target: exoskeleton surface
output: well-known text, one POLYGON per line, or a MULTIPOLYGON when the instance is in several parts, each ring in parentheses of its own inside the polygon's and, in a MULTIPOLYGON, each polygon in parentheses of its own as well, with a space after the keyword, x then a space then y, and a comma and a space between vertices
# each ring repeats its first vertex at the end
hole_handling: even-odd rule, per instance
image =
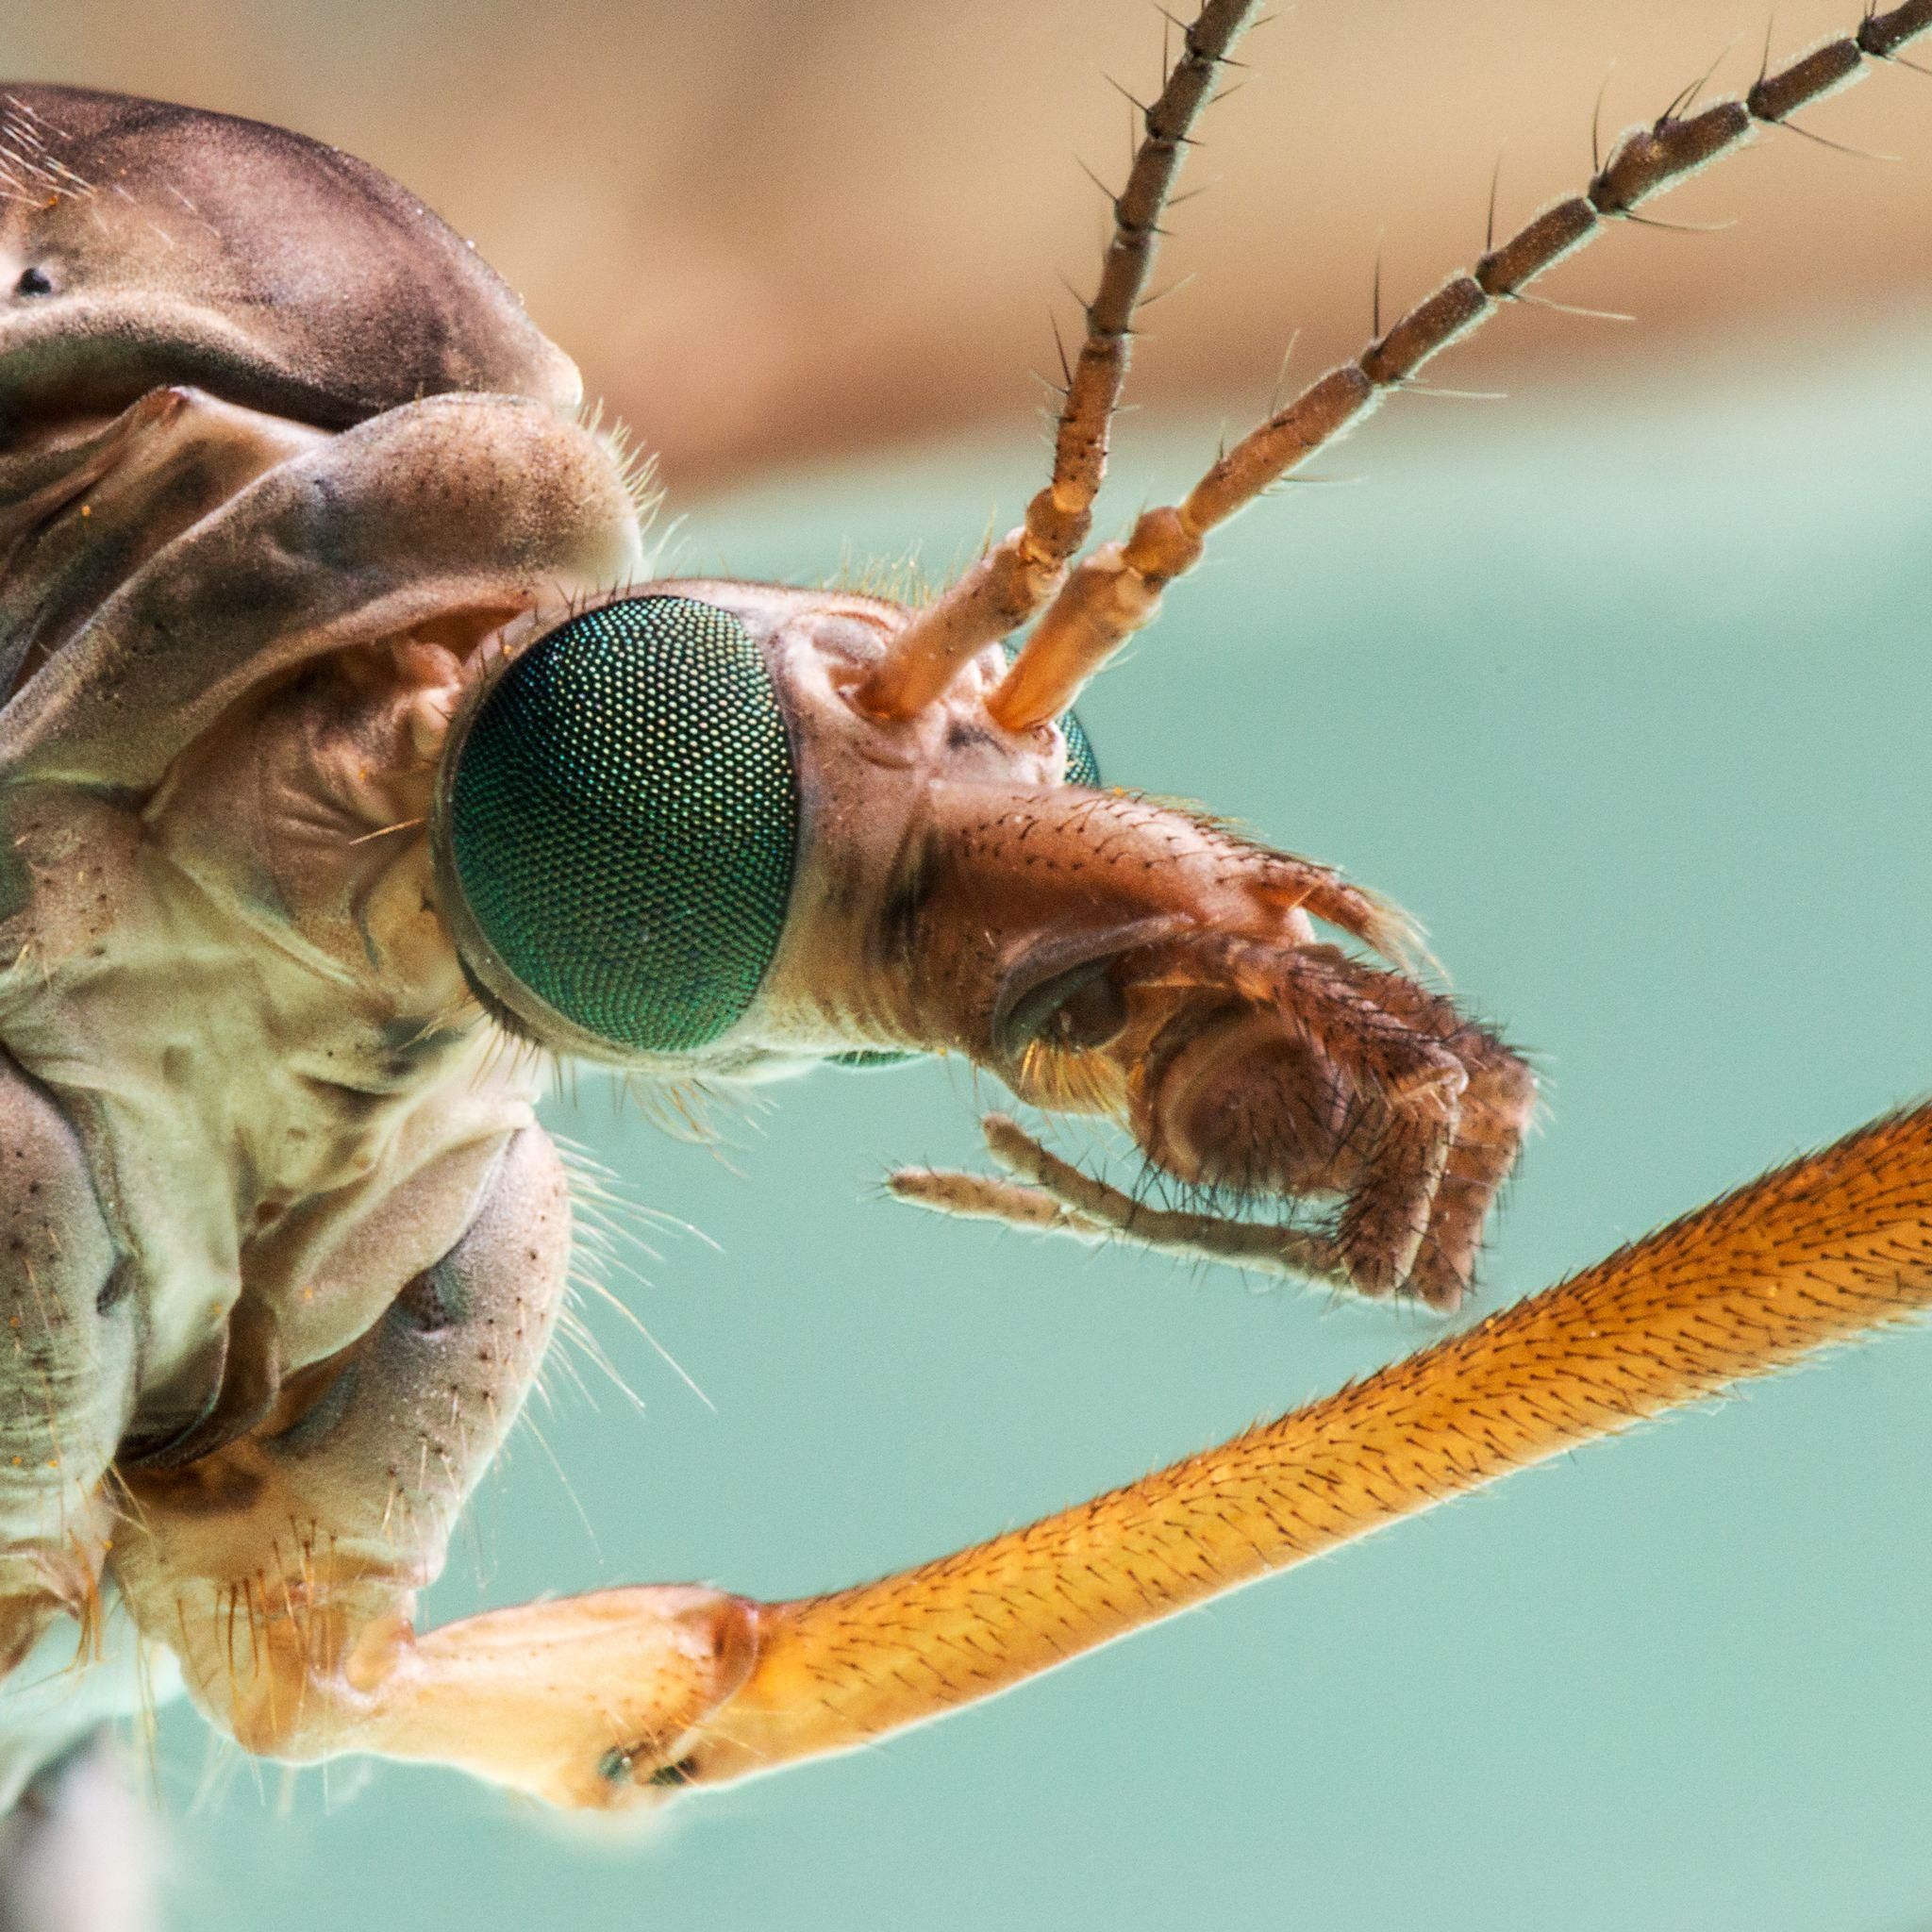
MULTIPOLYGON (((382 175, 341 154, 271 127, 99 93, 26 86, 0 99, 8 153, 32 188, 0 207, 0 1674, 74 1616, 104 1634, 104 1594, 272 1592, 312 1562, 310 1524, 325 1522, 338 1574, 380 1598, 434 1572, 452 1516, 509 1424, 550 1327, 565 1263, 567 1215, 557 1158, 531 1119, 532 1065, 494 1046, 436 909, 425 825, 436 757, 477 641, 517 616, 634 577, 641 560, 634 503, 608 451, 576 424, 577 375, 461 240, 382 175), (158 1534, 109 1549, 130 1511, 158 1534)), ((42 1762, 98 1719, 103 1697, 27 1690, 0 1694, 0 1812, 42 1762)))

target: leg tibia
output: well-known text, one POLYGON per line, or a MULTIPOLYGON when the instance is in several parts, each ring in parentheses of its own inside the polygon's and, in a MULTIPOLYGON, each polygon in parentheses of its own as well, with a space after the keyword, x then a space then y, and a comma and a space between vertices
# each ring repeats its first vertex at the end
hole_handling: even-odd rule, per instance
POLYGON ((1321 1401, 1109 1494, 924 1567, 836 1594, 762 1609, 756 1666, 744 1687, 684 1750, 677 1774, 688 1783, 721 1781, 858 1743, 992 1693, 1112 1639, 1527 1465, 1932 1305, 1932 1106, 1875 1125, 1701 1209, 1567 1282, 1321 1401))

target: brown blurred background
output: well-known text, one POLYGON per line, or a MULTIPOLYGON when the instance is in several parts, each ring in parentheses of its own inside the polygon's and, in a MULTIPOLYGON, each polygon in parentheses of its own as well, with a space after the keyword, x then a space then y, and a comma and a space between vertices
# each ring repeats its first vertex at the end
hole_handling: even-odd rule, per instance
MULTIPOLYGON (((1075 158, 1117 182, 1129 147, 1130 110, 1108 77, 1145 96, 1158 83, 1165 24, 1147 0, 897 0, 553 1, 551 5, 184 0, 17 5, 0 27, 0 72, 144 92, 280 122, 351 149, 391 171, 477 242, 602 394, 656 448, 679 496, 782 463, 1025 416, 1041 400, 1030 375, 1053 363, 1050 311, 1070 328, 1100 246, 1104 205, 1075 158)), ((1367 333, 1378 236, 1388 314, 1480 251, 1492 168, 1502 155, 1499 220, 1509 225, 1589 177, 1591 108, 1602 87, 1605 137, 1661 106, 1721 54, 1713 88, 1736 92, 1755 77, 1766 29, 1765 0, 1305 0, 1251 39, 1245 86, 1213 111, 1185 185, 1208 191, 1181 211, 1158 280, 1192 279, 1153 313, 1133 382, 1137 400, 1217 399, 1239 420, 1263 408, 1291 334, 1304 373, 1354 350, 1367 333)), ((1716 236, 1621 232, 1550 279, 1549 292, 1570 302, 1636 310, 1641 329, 1534 312, 1508 318, 1444 368, 1443 381, 1477 386, 1622 354, 1668 358, 1690 338, 1828 329, 1885 304, 1922 310, 1932 295, 1932 79, 1884 72, 1806 117, 1821 135, 1903 157, 1903 165, 1855 158, 1779 132, 1669 199, 1668 218, 1739 224, 1716 236)), ((1860 0, 1779 0, 1773 47, 1781 58, 1855 23, 1860 0)))

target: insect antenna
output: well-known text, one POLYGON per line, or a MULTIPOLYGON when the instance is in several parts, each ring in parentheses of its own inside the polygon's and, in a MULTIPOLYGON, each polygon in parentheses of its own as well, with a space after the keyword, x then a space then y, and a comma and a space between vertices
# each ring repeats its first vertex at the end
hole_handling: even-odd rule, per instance
POLYGON ((1798 135, 1820 145, 1855 158, 1894 163, 1902 161, 1903 156, 1861 148, 1827 137, 1791 122, 1778 124, 1785 131, 1798 135))
POLYGON ((909 717, 934 701, 973 654, 1016 630, 1047 602, 1088 535, 1108 453, 1108 431, 1122 393, 1130 355, 1133 313, 1145 290, 1161 234, 1158 224, 1200 114, 1208 103, 1217 72, 1255 9, 1257 0, 1209 0, 1185 33, 1180 56, 1152 105, 1136 103, 1144 131, 1122 191, 1113 200, 1114 221, 1097 291, 1085 307, 1086 330, 1058 418, 1051 483, 1029 502, 1023 524, 906 626, 859 692, 861 704, 877 715, 909 717))
POLYGON ((1428 359, 1484 323, 1504 302, 1518 300, 1532 281, 1591 242, 1614 220, 1670 226, 1638 211, 1642 206, 1750 138, 1757 125, 1784 125, 1793 112, 1859 79, 1872 60, 1893 60, 1897 50, 1932 28, 1932 0, 1909 0, 1886 14, 1868 14, 1857 32, 1816 47, 1779 72, 1763 74, 1744 97, 1724 100, 1682 118, 1668 114, 1624 133, 1605 158, 1593 127, 1595 169, 1585 192, 1550 205, 1510 238, 1487 249, 1472 271, 1453 276, 1375 337, 1356 360, 1328 372, 1224 454, 1179 505, 1145 511, 1125 541, 1101 545, 1068 575, 987 706, 995 722, 1010 731, 1025 730, 1060 715, 1090 676, 1158 611, 1160 591, 1200 560, 1208 532, 1370 414, 1389 391, 1407 387, 1428 359))

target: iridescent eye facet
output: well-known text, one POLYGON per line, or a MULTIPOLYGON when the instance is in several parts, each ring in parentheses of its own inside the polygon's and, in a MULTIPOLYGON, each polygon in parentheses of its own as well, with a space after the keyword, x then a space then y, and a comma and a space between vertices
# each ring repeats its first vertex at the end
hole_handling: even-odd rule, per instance
POLYGON ((1068 744, 1068 757, 1064 783, 1098 789, 1102 782, 1097 760, 1088 735, 1074 713, 1069 709, 1059 721, 1068 744))
POLYGON ((560 1016, 619 1048, 648 1054, 686 1054, 712 1042, 745 1014, 776 951, 791 893, 798 839, 799 795, 784 718, 759 648, 733 615, 686 596, 624 599, 570 620, 531 645, 498 679, 467 728, 446 792, 449 854, 468 914, 506 969, 560 1016))

